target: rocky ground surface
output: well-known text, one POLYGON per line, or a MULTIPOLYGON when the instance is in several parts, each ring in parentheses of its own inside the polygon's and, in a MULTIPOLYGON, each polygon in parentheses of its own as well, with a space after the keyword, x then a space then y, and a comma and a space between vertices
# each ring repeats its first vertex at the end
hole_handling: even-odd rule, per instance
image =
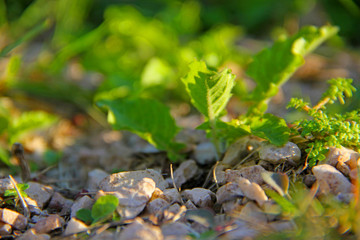
MULTIPOLYGON (((185 161, 178 163, 170 163, 164 152, 159 152, 149 144, 133 134, 108 130, 89 124, 85 130, 79 127, 85 116, 80 115, 71 120, 62 120, 45 136, 41 134, 30 136, 22 143, 25 149, 25 158, 37 167, 38 171, 32 171, 24 199, 27 206, 18 198, 3 196, 6 190, 15 189, 6 171, 1 168, 0 191, 1 202, 0 209, 0 235, 2 239, 132 239, 253 239, 275 233, 294 231, 298 227, 295 222, 282 211, 271 192, 276 192, 287 197, 286 187, 274 184, 271 180, 278 179, 280 183, 294 185, 298 183, 316 198, 332 196, 341 204, 347 204, 353 199, 360 154, 349 149, 330 149, 326 160, 311 169, 303 167, 307 155, 304 151, 304 146, 299 139, 292 139, 282 147, 275 147, 255 138, 248 137, 240 139, 229 147, 218 163, 216 160, 216 150, 203 131, 194 130, 202 121, 198 115, 192 115, 176 119, 179 125, 185 127, 179 134, 177 140, 185 143, 185 161), (121 217, 90 225, 78 219, 75 214, 81 209, 91 209, 98 198, 105 195, 114 195, 120 201, 115 213, 121 217), (64 152, 59 161, 52 164, 44 163, 43 154, 48 147, 64 152)), ((317 100, 327 85, 322 79, 328 79, 332 76, 343 77, 352 77, 358 70, 347 70, 359 65, 359 61, 346 54, 331 60, 325 60, 314 55, 309 57, 306 66, 294 76, 305 81, 291 81, 284 86, 284 91, 273 100, 270 110, 275 113, 280 109, 284 109, 291 90, 309 93, 311 98, 317 100), (319 81, 310 83, 303 79, 319 79, 319 81), (331 64, 341 67, 331 68, 331 64)), ((228 111, 235 114, 242 111, 234 108, 228 111)), ((19 174, 15 179, 18 183, 22 182, 19 174)))
MULTIPOLYGON (((187 143, 187 160, 181 163, 169 164, 164 153, 158 151, 136 136, 128 133, 122 134, 110 131, 99 133, 97 140, 90 138, 68 148, 60 162, 55 166, 45 171, 32 173, 26 198, 27 211, 18 199, 12 205, 4 196, 0 212, 0 234, 3 239, 98 239, 189 239, 202 236, 207 233, 212 234, 202 239, 253 239, 270 233, 295 230, 296 226, 292 220, 284 217, 278 209, 278 204, 266 193, 269 189, 280 191, 266 179, 273 173, 286 174, 310 189, 315 189, 317 196, 335 195, 340 202, 349 202, 352 197, 353 182, 356 178, 360 154, 348 149, 331 149, 326 160, 311 170, 305 169, 303 164, 304 156, 297 144, 289 142, 282 147, 276 147, 255 138, 248 137, 240 139, 229 148, 219 163, 215 163, 216 151, 203 132, 196 130, 183 130, 177 137, 187 143), (120 219, 91 225, 87 225, 76 217, 77 211, 83 208, 90 209, 98 198, 108 194, 116 196, 120 201, 116 211, 120 219), (131 170, 110 174, 113 169, 131 170)), ((0 197, 7 190, 15 188, 9 177, 0 179, 0 197)), ((15 181, 22 182, 17 176, 15 181)), ((31 154, 24 157, 31 158, 31 154)))

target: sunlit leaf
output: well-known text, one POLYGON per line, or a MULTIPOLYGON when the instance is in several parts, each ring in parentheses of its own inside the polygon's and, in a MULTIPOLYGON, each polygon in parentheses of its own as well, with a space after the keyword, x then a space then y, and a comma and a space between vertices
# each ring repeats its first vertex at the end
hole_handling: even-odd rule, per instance
POLYGON ((94 204, 91 211, 91 216, 94 220, 94 222, 96 222, 103 219, 107 217, 115 211, 119 203, 119 202, 118 198, 112 195, 104 195, 106 196, 101 196, 94 204))
POLYGON ((283 173, 268 172, 266 171, 267 172, 262 172, 261 175, 265 182, 275 189, 280 195, 284 197, 284 196, 288 194, 289 183, 289 179, 287 175, 283 173))
POLYGON ((193 61, 189 66, 190 69, 188 74, 182 80, 185 85, 187 91, 190 96, 192 104, 208 119, 214 119, 219 116, 224 109, 227 103, 231 96, 231 91, 233 87, 234 83, 235 75, 231 74, 231 69, 226 69, 219 73, 213 71, 208 69, 205 63, 201 61, 193 61))

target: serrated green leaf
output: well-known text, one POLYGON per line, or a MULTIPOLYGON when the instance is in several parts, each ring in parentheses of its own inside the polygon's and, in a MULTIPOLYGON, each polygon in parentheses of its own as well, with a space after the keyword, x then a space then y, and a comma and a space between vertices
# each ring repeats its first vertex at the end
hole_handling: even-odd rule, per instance
POLYGON ((116 100, 102 100, 97 102, 97 105, 101 107, 106 107, 108 110, 108 121, 115 130, 128 130, 138 135, 146 140, 160 150, 164 150, 168 152, 169 156, 173 161, 180 157, 177 153, 184 145, 172 141, 179 129, 176 125, 175 121, 170 114, 168 107, 155 100, 149 99, 118 99, 116 100))
MULTIPOLYGON (((257 102, 261 102, 276 95, 280 86, 289 79, 292 74, 304 63, 304 56, 313 50, 326 40, 338 32, 338 28, 333 26, 324 26, 320 28, 317 28, 313 26, 308 26, 303 28, 295 35, 287 39, 282 39, 275 42, 273 46, 262 51, 255 56, 252 63, 248 66, 247 74, 254 79, 257 84, 257 86, 254 91, 251 98, 257 102)), ((264 112, 266 109, 262 109, 264 112)))
POLYGON ((94 219, 93 222, 96 222, 103 219, 107 217, 115 211, 119 203, 119 201, 117 197, 112 195, 104 195, 106 196, 101 196, 94 204, 91 211, 91 217, 94 219))
POLYGON ((91 213, 92 213, 90 209, 89 209, 81 208, 83 209, 79 209, 76 213, 76 218, 77 218, 87 224, 91 224, 92 223, 94 219, 92 218, 91 213))
POLYGON ((250 123, 251 133, 256 136, 263 138, 267 140, 271 143, 275 145, 280 146, 286 143, 288 140, 290 134, 290 130, 287 125, 284 119, 275 116, 271 114, 268 113, 261 116, 259 116, 251 117, 250 123))
POLYGON ((233 87, 234 83, 235 75, 231 74, 231 69, 226 69, 219 73, 208 69, 205 63, 201 61, 194 61, 189 66, 190 70, 186 77, 185 76, 182 80, 185 85, 187 91, 190 96, 192 104, 207 118, 211 120, 219 116, 224 109, 227 103, 231 96, 231 91, 233 87))
MULTIPOLYGON (((27 193, 24 191, 29 188, 29 185, 25 183, 19 183, 21 184, 17 184, 18 189, 23 197, 28 197, 27 193)), ((7 189, 9 190, 5 190, 4 195, 4 197, 18 197, 17 191, 14 189, 7 189)))

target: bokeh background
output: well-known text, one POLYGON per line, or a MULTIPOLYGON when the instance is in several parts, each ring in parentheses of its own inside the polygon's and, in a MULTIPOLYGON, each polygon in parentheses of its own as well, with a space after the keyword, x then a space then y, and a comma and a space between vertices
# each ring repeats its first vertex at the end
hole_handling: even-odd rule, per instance
MULTIPOLYGON (((230 116, 235 117, 246 111, 247 105, 241 100, 254 87, 254 83, 244 73, 253 55, 281 36, 294 34, 304 25, 320 26, 330 24, 340 26, 339 34, 306 58, 306 63, 283 88, 273 100, 268 111, 293 121, 299 116, 285 109, 290 97, 302 97, 315 103, 326 88, 326 80, 335 77, 348 77, 354 79, 355 86, 359 86, 360 60, 360 5, 358 0, 255 0, 251 1, 241 0, 192 0, 188 1, 144 0, 123 1, 109 0, 18 0, 0 0, 0 158, 5 166, 11 166, 9 149, 12 143, 22 140, 28 152, 35 152, 47 164, 52 164, 59 160, 64 148, 74 143, 75 138, 109 127, 104 113, 93 104, 96 100, 145 96, 159 100, 171 107, 173 116, 177 118, 179 125, 195 127, 199 122, 195 119, 182 121, 181 117, 197 113, 191 106, 180 79, 186 74, 188 64, 195 59, 202 59, 211 67, 219 69, 229 67, 237 76, 233 99, 229 102, 228 111, 230 116)), ((358 92, 345 106, 333 105, 330 111, 337 112, 358 108, 360 96, 358 92)))

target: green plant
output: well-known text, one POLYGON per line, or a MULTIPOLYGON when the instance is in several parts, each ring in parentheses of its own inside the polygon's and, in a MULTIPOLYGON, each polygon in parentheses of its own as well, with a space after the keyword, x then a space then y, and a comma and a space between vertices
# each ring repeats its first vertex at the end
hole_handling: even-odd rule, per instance
MULTIPOLYGON (((4 200, 3 198, 4 203, 13 205, 15 206, 19 199, 18 193, 17 193, 16 189, 6 189, 3 195, 4 200)), ((20 193, 24 198, 28 197, 27 193, 24 191, 29 188, 29 185, 25 183, 21 183, 16 185, 20 193)))
POLYGON ((112 195, 106 195, 99 198, 98 198, 92 207, 92 209, 81 209, 77 211, 76 216, 79 219, 83 221, 88 224, 94 224, 98 222, 107 220, 107 218, 112 217, 112 219, 115 215, 114 214, 119 202, 118 198, 112 195))
POLYGON ((357 110, 342 114, 331 114, 326 112, 326 105, 334 103, 337 98, 341 104, 345 103, 344 97, 351 97, 353 92, 356 90, 351 84, 353 80, 349 79, 337 78, 329 80, 330 87, 323 95, 319 102, 315 106, 311 107, 310 103, 306 102, 302 99, 292 98, 288 106, 307 113, 312 118, 296 121, 294 124, 295 134, 299 134, 307 139, 307 147, 305 150, 308 154, 309 165, 314 166, 319 161, 324 160, 329 147, 340 147, 342 146, 354 149, 360 149, 360 112, 357 110))

